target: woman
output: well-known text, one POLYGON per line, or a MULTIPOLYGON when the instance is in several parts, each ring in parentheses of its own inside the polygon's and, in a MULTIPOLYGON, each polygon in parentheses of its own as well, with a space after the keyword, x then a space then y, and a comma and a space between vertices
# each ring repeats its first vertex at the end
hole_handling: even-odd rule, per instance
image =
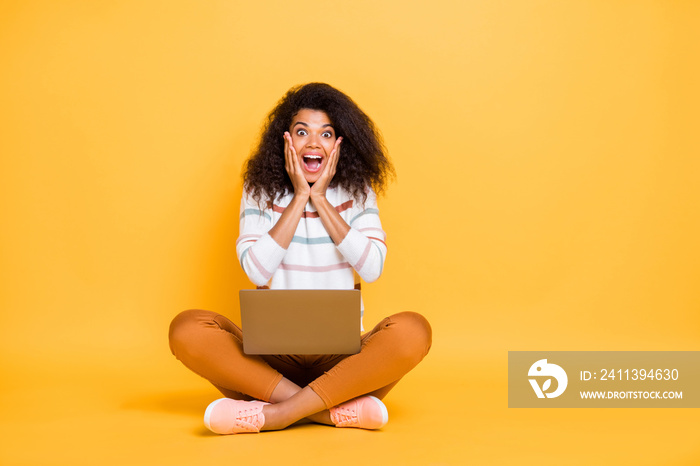
MULTIPOLYGON (((386 244, 376 205, 376 193, 382 191, 393 171, 372 121, 349 97, 327 84, 313 83, 291 89, 270 113, 259 144, 245 166, 237 255, 245 272, 256 285, 276 289, 359 289, 359 277, 370 283, 380 276, 386 255, 386 244)), ((205 425, 214 432, 224 434, 281 429, 302 420, 343 427, 374 429, 382 427, 389 419, 385 405, 380 401, 394 385, 426 355, 431 345, 431 327, 421 315, 406 311, 386 318, 362 337, 361 351, 354 355, 244 355, 241 330, 227 318, 209 311, 191 310, 179 314, 170 326, 170 344, 173 354, 192 370, 212 382, 226 397, 212 402, 205 412, 205 425)))

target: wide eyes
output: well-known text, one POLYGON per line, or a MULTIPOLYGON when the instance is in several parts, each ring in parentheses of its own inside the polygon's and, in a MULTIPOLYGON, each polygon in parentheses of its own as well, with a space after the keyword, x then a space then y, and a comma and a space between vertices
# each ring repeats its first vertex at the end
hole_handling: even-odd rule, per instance
MULTIPOLYGON (((307 136, 308 134, 307 130, 305 129, 300 128, 296 130, 296 135, 301 136, 307 136)), ((334 134, 330 131, 324 131, 321 135, 322 137, 327 138, 332 138, 334 134)))

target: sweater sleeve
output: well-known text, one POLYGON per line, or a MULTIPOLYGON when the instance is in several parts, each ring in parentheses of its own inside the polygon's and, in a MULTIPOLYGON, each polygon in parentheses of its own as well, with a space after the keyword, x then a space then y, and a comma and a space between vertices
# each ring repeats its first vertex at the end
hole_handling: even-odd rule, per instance
POLYGON ((353 210, 351 219, 348 223, 351 228, 345 238, 337 247, 339 251, 365 282, 372 282, 378 279, 382 272, 387 252, 386 235, 381 225, 375 194, 371 189, 363 207, 359 209, 353 210))
POLYGON ((240 216, 240 231, 236 246, 236 250, 239 261, 243 269, 251 281, 259 287, 267 284, 285 256, 286 252, 267 232, 273 227, 271 209, 261 210, 256 202, 244 193, 241 203, 240 216))

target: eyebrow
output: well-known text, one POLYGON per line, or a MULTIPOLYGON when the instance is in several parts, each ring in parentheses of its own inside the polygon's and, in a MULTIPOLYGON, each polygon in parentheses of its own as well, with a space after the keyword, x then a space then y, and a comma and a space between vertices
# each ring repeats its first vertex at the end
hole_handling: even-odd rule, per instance
MULTIPOLYGON (((296 122, 293 127, 297 125, 302 125, 306 127, 310 127, 309 126, 307 123, 300 121, 298 122, 296 122)), ((322 128, 329 127, 333 128, 333 125, 329 123, 330 124, 325 124, 321 126, 322 128)))

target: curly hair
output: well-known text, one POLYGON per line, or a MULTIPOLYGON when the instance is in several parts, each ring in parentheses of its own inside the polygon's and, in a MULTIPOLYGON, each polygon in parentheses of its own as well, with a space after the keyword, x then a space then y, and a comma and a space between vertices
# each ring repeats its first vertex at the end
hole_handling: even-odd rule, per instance
POLYGON ((330 187, 339 186, 347 191, 358 201, 365 202, 370 186, 378 194, 383 192, 387 184, 395 175, 393 167, 387 156, 380 134, 372 121, 358 106, 352 99, 340 91, 325 83, 310 83, 291 88, 269 114, 263 129, 258 145, 246 162, 243 174, 244 188, 258 203, 264 198, 268 201, 276 200, 293 191, 293 184, 285 168, 284 144, 283 133, 289 130, 293 117, 302 109, 318 110, 326 113, 332 124, 337 137, 343 137, 340 155, 330 187))

